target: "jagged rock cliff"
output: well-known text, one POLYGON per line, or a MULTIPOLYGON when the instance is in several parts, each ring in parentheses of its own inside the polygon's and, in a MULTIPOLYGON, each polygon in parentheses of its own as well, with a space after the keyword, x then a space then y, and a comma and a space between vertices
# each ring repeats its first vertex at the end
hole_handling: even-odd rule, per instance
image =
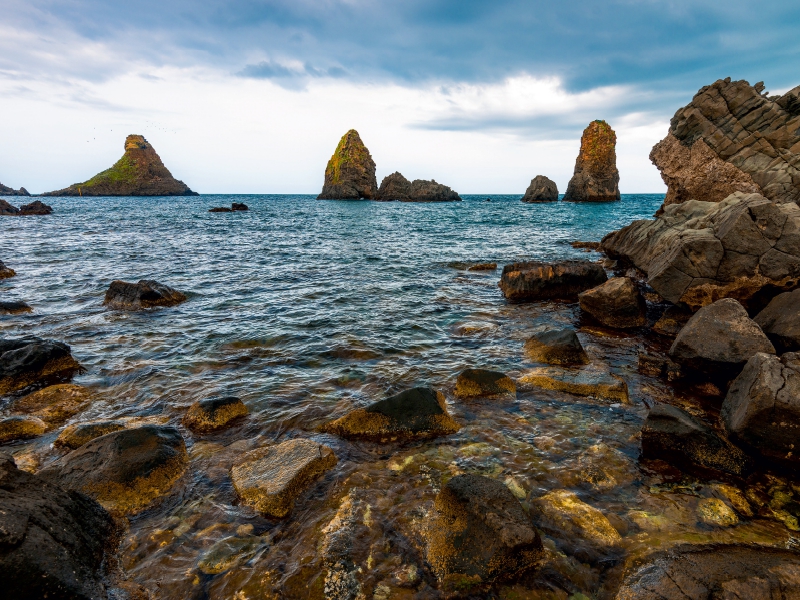
POLYGON ((573 177, 569 183, 564 197, 564 201, 585 201, 592 202, 615 201, 620 199, 619 185, 619 173, 616 166, 616 135, 612 128, 603 120, 595 120, 584 130, 581 140, 580 152, 577 158, 573 177))
POLYGON ((460 196, 448 186, 438 183, 433 180, 415 180, 411 183, 398 171, 384 178, 378 191, 376 199, 382 201, 431 202, 461 201, 460 196))
POLYGON ((164 165, 156 152, 142 135, 128 135, 125 142, 125 152, 122 158, 110 168, 96 175, 88 181, 74 184, 64 189, 42 194, 44 196, 183 196, 198 195, 181 181, 175 179, 164 165))
POLYGON ((524 195, 521 201, 526 203, 547 202, 558 201, 558 191, 556 183, 545 176, 541 175, 537 175, 531 182, 524 195))
POLYGON ((29 192, 22 186, 18 191, 11 188, 0 183, 0 196, 30 196, 29 192))
POLYGON ((323 189, 317 199, 376 199, 378 192, 378 188, 375 173, 375 163, 356 130, 350 129, 341 139, 333 155, 327 164, 323 189))
POLYGON ((701 89, 688 105, 678 110, 672 119, 668 135, 652 149, 650 156, 668 187, 665 206, 692 199, 710 202, 719 202, 734 192, 759 193, 776 203, 800 202, 800 85, 782 96, 767 96, 761 82, 752 87, 747 81, 732 81, 727 77, 701 89))

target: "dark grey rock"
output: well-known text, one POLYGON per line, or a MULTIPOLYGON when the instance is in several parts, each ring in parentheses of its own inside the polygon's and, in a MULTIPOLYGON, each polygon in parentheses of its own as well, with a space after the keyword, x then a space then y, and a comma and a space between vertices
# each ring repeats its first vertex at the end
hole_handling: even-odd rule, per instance
POLYGON ((786 292, 775 297, 754 319, 777 349, 781 352, 800 350, 800 288, 790 292, 786 292))
POLYGON ((32 307, 23 301, 0 301, 0 314, 19 314, 32 312, 32 307))
POLYGON ((141 280, 137 283, 132 283, 116 280, 109 285, 103 304, 112 309, 121 310, 137 310, 155 307, 166 307, 175 305, 184 301, 188 298, 182 293, 158 282, 153 280, 141 280))
POLYGON ((398 171, 384 178, 378 191, 376 200, 385 201, 422 202, 440 202, 461 201, 459 195, 450 188, 433 180, 415 180, 411 183, 398 171))
POLYGON ((521 201, 526 203, 549 202, 553 202, 558 200, 558 191, 556 183, 543 175, 537 175, 531 182, 524 195, 521 201))
POLYGON ((72 356, 70 347, 60 342, 29 336, 15 339, 0 338, 0 395, 15 391, 47 379, 68 379, 82 368, 72 356))
POLYGON ((597 263, 580 260, 570 260, 552 263, 535 261, 509 264, 504 267, 499 285, 506 299, 513 302, 525 302, 554 299, 574 299, 580 293, 603 283, 608 279, 603 268, 597 263))
POLYGON ((525 353, 532 362, 540 362, 552 365, 581 365, 589 363, 589 359, 574 330, 570 329, 544 329, 533 334, 525 343, 525 353))
POLYGON ((629 277, 615 277, 598 286, 581 293, 578 297, 581 310, 587 313, 598 322, 608 327, 624 329, 641 327, 647 324, 646 315, 646 303, 638 288, 629 277))

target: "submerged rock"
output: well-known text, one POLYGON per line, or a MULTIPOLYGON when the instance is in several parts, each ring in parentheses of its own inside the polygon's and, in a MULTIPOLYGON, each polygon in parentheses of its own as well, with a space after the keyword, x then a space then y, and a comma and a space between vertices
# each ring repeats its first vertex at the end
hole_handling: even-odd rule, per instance
POLYGON ((501 372, 482 369, 465 369, 458 377, 454 392, 456 396, 462 399, 485 397, 489 398, 507 396, 516 397, 516 386, 513 380, 505 374, 501 372))
POLYGON ((337 460, 336 456, 330 448, 307 439, 293 439, 276 445, 258 449, 247 453, 239 464, 231 468, 231 476, 235 490, 243 501, 262 513, 275 518, 283 518, 289 514, 297 497, 316 479, 336 464, 337 460))
POLYGON ((38 418, 45 422, 49 428, 60 425, 87 407, 91 403, 92 392, 85 387, 73 384, 58 384, 49 386, 25 396, 11 405, 13 412, 30 415, 38 418))
POLYGON ((554 263, 547 263, 535 261, 509 264, 504 267, 499 285, 506 299, 513 302, 526 302, 553 299, 573 299, 580 293, 603 283, 608 279, 603 268, 597 263, 580 260, 568 260, 554 263))
POLYGON ((94 498, 108 510, 129 515, 138 513, 170 490, 184 472, 187 461, 185 442, 175 427, 152 425, 145 425, 141 427, 112 432, 92 440, 61 458, 41 472, 42 476, 62 487, 80 491, 94 498))
POLYGON ((549 202, 553 202, 558 200, 558 191, 556 183, 543 175, 537 175, 531 182, 524 195, 521 201, 526 203, 549 202))
POLYGON ((32 312, 32 307, 23 301, 0 301, 0 314, 23 314, 32 312))
POLYGON ((733 526, 739 523, 738 515, 723 501, 717 498, 707 498, 700 501, 697 508, 698 515, 701 521, 708 525, 723 527, 733 526))
POLYGON ((15 271, 9 267, 8 267, 0 260, 0 280, 12 277, 16 275, 15 271))
POLYGON ((603 120, 595 120, 587 126, 582 135, 580 151, 576 161, 574 174, 569 183, 564 197, 564 201, 590 202, 615 201, 620 200, 619 183, 619 174, 616 164, 616 135, 612 128, 603 120))
POLYGON ((621 540, 621 536, 602 512, 581 500, 575 493, 565 490, 554 490, 532 501, 533 515, 537 525, 544 531, 555 538, 567 551, 574 553, 580 549, 595 551, 607 551, 614 548, 621 540))
POLYGON ((800 284, 800 206, 793 204, 775 205, 762 195, 737 193, 718 203, 702 202, 694 200, 669 206, 654 220, 639 220, 602 238, 602 249, 612 258, 629 262, 647 274, 647 282, 662 298, 674 304, 683 303, 694 310, 725 297, 737 298, 745 304, 762 290, 792 290, 800 284))
POLYGON ((581 293, 578 297, 581 310, 592 316, 595 320, 608 327, 624 329, 642 327, 648 323, 645 316, 646 308, 646 303, 634 282, 629 277, 615 277, 596 287, 581 293))
POLYGON ((579 396, 588 396, 613 402, 629 403, 627 383, 620 377, 593 367, 570 369, 564 369, 557 367, 538 367, 525 372, 518 380, 519 385, 530 386, 564 392, 579 396))
POLYGON ((376 199, 378 194, 378 187, 375 172, 375 163, 356 130, 350 129, 341 139, 325 170, 325 179, 323 188, 317 199, 376 199))
POLYGON ((74 450, 94 439, 113 432, 125 429, 125 424, 121 421, 98 421, 96 422, 72 424, 65 428, 54 442, 55 446, 74 450))
POLYGON ((726 429, 733 439, 766 458, 779 462, 796 463, 800 455, 800 353, 787 353, 779 358, 765 353, 759 353, 751 357, 738 377, 734 380, 722 405, 720 416, 726 429))
POLYGON ((201 556, 198 562, 198 570, 207 575, 214 575, 222 573, 243 562, 250 559, 260 551, 268 547, 268 539, 256 536, 243 537, 231 536, 218 541, 201 556))
POLYGON ((247 408, 238 397, 221 397, 201 400, 192 404, 183 419, 184 426, 197 433, 207 433, 219 430, 229 426, 232 421, 248 414, 247 408))
POLYGON ((156 307, 164 307, 173 306, 187 300, 186 296, 182 293, 158 282, 153 280, 141 280, 137 283, 131 283, 118 280, 113 280, 107 290, 103 304, 114 310, 137 310, 156 307))
POLYGON ((376 199, 382 201, 427 202, 438 202, 461 201, 459 195, 450 188, 433 180, 415 180, 411 183, 398 171, 384 178, 378 191, 376 199))
POLYGON ((64 189, 42 194, 44 196, 194 196, 198 195, 181 181, 175 179, 165 166, 154 149, 142 135, 128 135, 125 142, 123 157, 110 168, 96 175, 88 181, 74 184, 64 189))
POLYGON ((19 440, 31 439, 42 435, 46 430, 46 426, 44 422, 36 417, 26 416, 12 416, 0 420, 0 444, 3 444, 19 440))
POLYGON ((703 470, 721 472, 739 476, 745 475, 753 465, 741 450, 717 434, 701 421, 675 406, 657 403, 650 410, 642 430, 641 438, 643 459, 662 460, 686 470, 693 471, 703 470))
POLYGON ((69 378, 81 369, 80 365, 71 355, 70 347, 65 344, 51 340, 47 340, 32 336, 14 339, 0 338, 0 395, 19 390, 46 379, 55 378, 69 378))
POLYGON ((226 213, 230 212, 247 211, 250 209, 246 204, 234 202, 230 208, 224 207, 215 207, 211 208, 208 212, 215 213, 226 213))
POLYGON ((426 532, 428 561, 445 588, 463 591, 498 580, 509 579, 535 567, 543 556, 542 542, 528 515, 508 488, 499 481, 478 475, 457 475, 448 481, 435 498, 435 512, 426 532))
POLYGON ((11 188, 0 183, 0 196, 30 196, 29 192, 23 187, 18 190, 11 188))
POLYGON ((356 409, 323 427, 325 431, 347 438, 360 438, 383 442, 401 439, 429 438, 455 433, 461 428, 450 416, 446 409, 444 396, 432 389, 419 387, 408 390, 372 404, 365 408, 356 409))
POLYGON ((786 292, 775 297, 754 319, 777 349, 782 352, 800 350, 800 288, 790 292, 786 292))
POLYGON ((776 354, 772 344, 754 321, 749 318, 746 311, 739 302, 731 298, 726 298, 700 309, 687 323, 677 336, 669 351, 670 357, 678 363, 696 370, 717 374, 721 376, 738 371, 757 352, 776 354))
POLYGON ((459 270, 466 271, 492 271, 497 269, 497 263, 491 262, 471 262, 456 261, 448 263, 448 267, 459 270))
POLYGON ((17 469, 11 457, 0 454, 0 562, 4 596, 20 600, 38 600, 44 598, 86 600, 107 597, 108 562, 105 553, 116 548, 120 532, 110 515, 96 502, 80 493, 68 492, 36 476, 17 469))
POLYGON ((574 330, 570 329, 546 329, 534 333, 526 342, 524 347, 526 355, 531 361, 544 363, 552 365, 583 365, 589 363, 589 359, 574 330))

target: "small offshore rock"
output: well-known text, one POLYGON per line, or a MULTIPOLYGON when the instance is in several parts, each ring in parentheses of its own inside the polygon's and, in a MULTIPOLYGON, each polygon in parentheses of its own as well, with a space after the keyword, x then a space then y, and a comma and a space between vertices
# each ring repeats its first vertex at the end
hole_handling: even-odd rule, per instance
POLYGON ((628 389, 626 382, 620 377, 599 369, 591 367, 579 369, 564 369, 557 367, 538 367, 525 372, 518 380, 518 384, 563 392, 579 396, 589 396, 597 399, 628 404, 629 402, 628 389))
POLYGON ((737 371, 754 355, 759 352, 775 354, 774 347, 757 324, 749 318, 747 312, 738 301, 731 298, 724 298, 702 308, 691 318, 677 336, 669 351, 669 355, 675 362, 699 371, 725 373, 737 371))
POLYGON ((233 212, 231 208, 225 207, 214 207, 210 209, 209 208, 208 212, 213 213, 228 213, 233 212))
POLYGON ((248 409, 238 397, 221 397, 201 400, 192 404, 183 419, 184 426, 197 433, 207 433, 219 430, 229 426, 232 421, 248 414, 248 409))
POLYGON ((249 208, 245 203, 233 202, 231 208, 231 210, 235 212, 238 211, 247 211, 250 209, 249 208))
POLYGON ((43 388, 25 396, 11 405, 13 412, 31 415, 42 419, 51 428, 62 424, 67 420, 77 414, 88 406, 92 399, 92 392, 87 388, 73 384, 57 384, 43 388))
POLYGON ((419 387, 408 390, 372 404, 365 408, 356 409, 323 427, 325 431, 347 438, 359 438, 382 442, 403 439, 428 438, 456 433, 461 427, 448 415, 443 394, 430 388, 419 387))
POLYGON ((600 251, 601 247, 601 242, 583 241, 570 241, 570 246, 575 249, 583 249, 587 251, 600 251))
POLYGON ((382 201, 423 202, 438 202, 461 201, 460 196, 450 188, 433 180, 415 180, 411 183, 398 171, 384 178, 378 191, 376 199, 382 201))
POLYGON ((586 202, 593 202, 616 201, 620 200, 619 183, 619 174, 616 164, 616 135, 612 128, 603 120, 594 120, 584 131, 581 138, 580 152, 577 158, 573 176, 569 182, 564 198, 565 201, 586 202))
POLYGON ((516 397, 516 386, 513 380, 504 373, 496 371, 481 369, 466 369, 458 376, 454 392, 455 396, 462 399, 468 399, 484 397, 489 398, 507 396, 516 397))
POLYGON ((32 312, 32 307, 28 304, 22 301, 0 301, 0 314, 23 314, 32 312))
POLYGON ((531 182, 521 200, 526 203, 549 202, 553 202, 558 200, 558 191, 556 183, 545 176, 541 175, 537 175, 531 182))
POLYGON ((603 268, 597 263, 580 260, 570 260, 553 263, 535 261, 509 264, 504 267, 499 285, 506 299, 513 302, 527 302, 554 299, 574 299, 580 293, 603 283, 608 279, 603 268))
POLYGON ((114 310, 137 310, 156 307, 166 307, 176 305, 187 300, 186 296, 182 293, 158 282, 153 280, 141 280, 137 283, 130 283, 119 280, 113 280, 107 290, 103 304, 114 310))
POLYGON ((35 215, 39 216, 50 215, 53 211, 52 207, 38 200, 34 201, 34 202, 20 206, 20 216, 24 216, 35 215))
POLYGON ((706 524, 722 527, 732 526, 738 524, 739 520, 736 514, 726 503, 719 499, 715 498, 707 498, 700 501, 697 508, 698 515, 701 521, 706 524))
POLYGON ((734 440, 770 460, 795 464, 800 456, 800 353, 786 353, 779 358, 765 353, 759 353, 750 358, 741 373, 733 382, 722 405, 720 416, 726 430, 734 440))
POLYGON ((293 439, 276 445, 258 449, 248 453, 243 457, 242 461, 231 469, 231 476, 235 490, 242 501, 269 517, 281 518, 287 516, 292 509, 296 499, 311 483, 337 463, 337 458, 331 448, 306 439, 293 439))
POLYGON ((140 427, 116 431, 93 439, 41 471, 42 476, 64 488, 80 491, 94 498, 107 510, 128 515, 136 514, 168 492, 182 475, 188 460, 184 441, 177 429, 173 427, 156 425, 145 425, 140 427))
POLYGON ((0 280, 12 277, 16 275, 16 272, 12 269, 8 267, 0 260, 0 280))
POLYGON ((72 450, 76 449, 94 439, 112 432, 119 431, 126 428, 123 421, 101 421, 86 423, 71 424, 62 431, 54 442, 54 446, 71 449, 72 450))
POLYGON ((63 343, 31 336, 20 338, 0 338, 0 395, 20 390, 47 378, 69 378, 82 368, 78 362, 71 355, 70 347, 63 343))
POLYGON ((581 310, 592 316, 595 320, 608 327, 624 329, 642 327, 648 323, 645 316, 646 304, 638 288, 629 277, 615 277, 596 287, 581 293, 578 297, 581 310))
POLYGON ((589 359, 574 330, 570 329, 544 329, 533 334, 526 342, 524 348, 526 355, 531 361, 544 363, 552 365, 584 365, 589 363, 589 359))
POLYGON ((573 492, 566 490, 554 490, 532 501, 533 513, 537 526, 554 538, 569 551, 573 552, 587 544, 591 549, 604 551, 611 549, 621 541, 621 536, 601 511, 584 502, 573 492))
POLYGON ((492 271, 497 269, 497 263, 489 262, 485 263, 477 262, 459 262, 457 261, 448 263, 448 267, 465 271, 492 271))
POLYGON ((641 438, 643 458, 662 460, 685 470, 694 471, 703 470, 721 472, 739 476, 745 475, 752 467, 752 461, 738 448, 717 434, 701 421, 677 407, 657 402, 650 410, 642 430, 641 438))
POLYGON ((664 336, 675 337, 686 324, 693 314, 690 310, 674 305, 668 307, 656 322, 653 327, 653 331, 664 336))
POLYGON ((0 420, 0 444, 21 440, 31 439, 42 435, 46 430, 46 425, 42 420, 35 417, 27 416, 12 416, 0 420))
POLYGON ((754 319, 777 349, 781 352, 795 351, 800 350, 800 288, 793 291, 780 294, 773 299, 754 319))
POLYGON ((378 194, 378 188, 375 172, 375 163, 356 130, 350 129, 341 139, 325 170, 324 185, 318 199, 338 199, 343 200, 356 199, 375 199, 378 194))
POLYGON ((540 536, 524 509, 508 488, 499 481, 478 475, 457 475, 449 480, 436 497, 434 515, 426 531, 428 562, 446 589, 461 589, 483 585, 517 576, 537 566, 544 553, 540 536))

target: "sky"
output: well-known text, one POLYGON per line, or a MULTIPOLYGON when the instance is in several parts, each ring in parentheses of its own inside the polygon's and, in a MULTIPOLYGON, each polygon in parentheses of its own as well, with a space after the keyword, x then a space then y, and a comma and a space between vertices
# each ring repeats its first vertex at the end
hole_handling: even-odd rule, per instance
POLYGON ((125 135, 137 132, 149 140, 173 174, 199 193, 319 193, 326 164, 343 133, 355 127, 377 163, 377 181, 397 170, 410 179, 436 179, 463 194, 522 194, 534 175, 549 175, 563 192, 573 171, 583 128, 593 119, 605 119, 615 130, 622 193, 664 192, 665 186, 647 156, 652 146, 666 135, 671 116, 703 86, 725 77, 765 82, 770 93, 782 93, 800 84, 800 1, 757 2, 740 0, 573 0, 569 2, 521 0, 143 0, 0 0, 0 183, 39 194, 83 181, 114 163, 122 154, 125 135))

